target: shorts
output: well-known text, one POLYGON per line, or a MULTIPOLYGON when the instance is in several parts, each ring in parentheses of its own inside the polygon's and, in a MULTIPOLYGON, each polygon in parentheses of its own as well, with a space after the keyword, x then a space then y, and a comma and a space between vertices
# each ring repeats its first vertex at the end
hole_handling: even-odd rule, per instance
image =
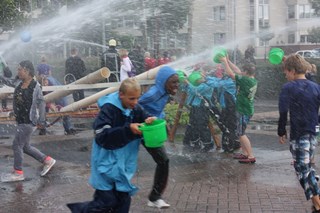
POLYGON ((237 136, 239 137, 245 135, 245 131, 247 127, 247 125, 249 122, 252 116, 253 115, 245 115, 238 112, 237 113, 237 136))

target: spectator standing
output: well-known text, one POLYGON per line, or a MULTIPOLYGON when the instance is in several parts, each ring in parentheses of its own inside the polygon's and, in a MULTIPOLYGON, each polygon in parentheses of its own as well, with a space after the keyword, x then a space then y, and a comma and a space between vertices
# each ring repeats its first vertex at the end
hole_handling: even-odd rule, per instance
MULTIPOLYGON (((66 106, 67 106, 67 99, 66 97, 62 97, 54 102, 55 103, 46 103, 46 112, 49 112, 49 110, 56 112, 56 111, 60 111, 60 109, 66 106)), ((62 115, 63 124, 65 135, 72 135, 76 134, 76 131, 73 126, 71 122, 71 119, 69 115, 64 115, 63 117, 62 115)), ((44 86, 48 86, 61 85, 61 83, 52 77, 50 76, 46 77, 43 77, 41 83, 44 86)), ((50 92, 43 92, 44 95, 48 94, 50 92)))
POLYGON ((253 46, 251 45, 249 45, 245 51, 245 60, 249 63, 251 63, 256 64, 255 57, 254 59, 255 50, 253 46))
POLYGON ((121 59, 120 77, 120 80, 121 82, 126 79, 130 77, 134 77, 136 74, 136 70, 130 59, 128 55, 128 51, 125 49, 120 49, 119 51, 119 55, 121 59))
POLYGON ((133 50, 129 52, 129 57, 136 70, 136 73, 137 75, 143 73, 145 71, 144 62, 144 54, 142 50, 140 45, 137 45, 133 50))
POLYGON ((145 71, 147 71, 151 69, 156 67, 156 59, 152 58, 150 52, 145 52, 144 57, 145 57, 144 60, 144 65, 145 71))
MULTIPOLYGON (((4 78, 0 80, 1 83, 3 81, 4 84, 8 83, 9 78, 13 77, 12 76, 12 73, 9 67, 2 57, 0 59, 0 70, 1 74, 3 77, 4 78)), ((2 104, 2 110, 8 110, 7 105, 7 99, 3 99, 1 100, 2 104)))
POLYGON ((163 54, 163 56, 158 58, 157 64, 158 66, 169 63, 171 62, 169 56, 168 52, 166 51, 164 51, 163 54))
POLYGON ((307 79, 317 83, 317 68, 315 64, 310 64, 310 65, 307 71, 305 76, 306 76, 307 79))
POLYGON ((30 139, 32 132, 38 127, 46 126, 45 115, 45 104, 40 84, 33 79, 35 72, 33 64, 29 61, 23 61, 19 63, 18 72, 18 76, 21 81, 14 91, 13 108, 16 119, 17 125, 15 136, 12 147, 14 156, 14 171, 11 173, 6 175, 1 178, 2 182, 7 182, 20 181, 24 180, 24 174, 22 169, 23 163, 23 153, 25 153, 42 163, 43 163, 43 168, 40 174, 42 176, 46 175, 51 168, 55 164, 56 160, 44 154, 34 147, 30 145, 30 139))
POLYGON ((306 200, 312 200, 314 213, 320 212, 320 198, 319 200, 320 190, 316 178, 316 173, 311 163, 311 159, 314 153, 316 144, 316 134, 319 134, 318 117, 320 102, 320 88, 318 84, 306 79, 305 75, 308 68, 306 68, 306 61, 299 55, 289 55, 284 62, 284 72, 289 82, 282 87, 279 98, 279 111, 280 117, 278 123, 278 131, 279 141, 282 145, 286 142, 287 134, 286 128, 288 112, 290 117, 290 149, 294 162, 293 164, 300 183, 305 193, 306 200))
POLYGON ((117 43, 115 39, 111 39, 108 43, 109 47, 106 51, 102 53, 101 58, 101 67, 107 67, 113 74, 106 80, 112 82, 117 82, 120 76, 119 75, 121 63, 121 60, 118 53, 116 49, 117 43))
POLYGON ((47 63, 46 58, 47 57, 43 56, 41 58, 41 63, 37 65, 37 75, 40 77, 44 77, 51 76, 52 72, 51 74, 51 69, 49 65, 47 63))
MULTIPOLYGON (((72 48, 71 51, 71 56, 67 59, 65 65, 66 73, 66 81, 68 84, 73 82, 85 76, 86 70, 85 64, 83 60, 78 56, 78 51, 76 48, 72 48)), ((84 91, 82 90, 76 90, 73 92, 73 96, 74 102, 84 99, 84 91)))

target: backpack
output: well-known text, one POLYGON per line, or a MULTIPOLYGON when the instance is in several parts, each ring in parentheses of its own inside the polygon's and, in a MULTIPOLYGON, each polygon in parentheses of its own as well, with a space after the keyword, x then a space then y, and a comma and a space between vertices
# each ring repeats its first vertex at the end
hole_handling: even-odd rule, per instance
POLYGON ((128 72, 128 76, 130 77, 134 77, 136 74, 136 69, 132 62, 130 62, 131 70, 132 71, 128 72))

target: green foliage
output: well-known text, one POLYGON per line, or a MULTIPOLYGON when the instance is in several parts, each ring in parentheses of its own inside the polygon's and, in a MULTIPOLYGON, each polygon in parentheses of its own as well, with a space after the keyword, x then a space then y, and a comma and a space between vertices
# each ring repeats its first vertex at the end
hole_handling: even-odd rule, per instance
POLYGON ((316 14, 320 15, 320 0, 309 0, 310 4, 311 2, 312 7, 315 11, 316 14))
POLYGON ((308 31, 309 35, 308 40, 312 43, 320 43, 320 27, 313 27, 312 29, 308 31))
POLYGON ((19 10, 18 3, 20 4, 20 2, 19 1, 11 0, 0 0, 0 25, 1 31, 0 29, 0 34, 4 31, 9 31, 21 26, 26 22, 27 18, 28 17, 24 16, 23 11, 19 10))
POLYGON ((258 83, 258 87, 256 95, 257 98, 269 99, 272 98, 278 98, 282 85, 287 81, 283 73, 281 65, 273 65, 268 62, 264 62, 260 61, 261 62, 257 63, 256 70, 255 78, 257 79, 258 83))
MULTIPOLYGON (((174 123, 174 122, 178 108, 178 104, 176 103, 168 103, 165 108, 164 110, 166 115, 165 119, 169 125, 173 125, 174 123)), ((179 124, 184 125, 188 124, 189 120, 189 112, 186 107, 184 107, 180 110, 182 111, 181 116, 179 122, 179 124)))

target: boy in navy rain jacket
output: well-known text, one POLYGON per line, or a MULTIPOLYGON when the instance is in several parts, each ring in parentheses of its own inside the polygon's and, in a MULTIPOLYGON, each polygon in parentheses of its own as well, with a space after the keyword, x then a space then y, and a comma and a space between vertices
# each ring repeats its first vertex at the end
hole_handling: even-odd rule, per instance
POLYGON ((98 100, 98 104, 101 109, 93 125, 95 136, 92 147, 91 164, 91 174, 89 182, 95 190, 94 196, 94 200, 90 202, 67 204, 73 213, 105 212, 110 212, 125 213, 129 212, 131 200, 131 196, 137 192, 137 187, 132 184, 131 180, 136 171, 139 146, 141 139, 141 132, 138 128, 142 122, 150 123, 157 118, 148 116, 137 103, 141 92, 140 86, 134 78, 124 79, 121 85, 118 92, 103 97, 98 100))

